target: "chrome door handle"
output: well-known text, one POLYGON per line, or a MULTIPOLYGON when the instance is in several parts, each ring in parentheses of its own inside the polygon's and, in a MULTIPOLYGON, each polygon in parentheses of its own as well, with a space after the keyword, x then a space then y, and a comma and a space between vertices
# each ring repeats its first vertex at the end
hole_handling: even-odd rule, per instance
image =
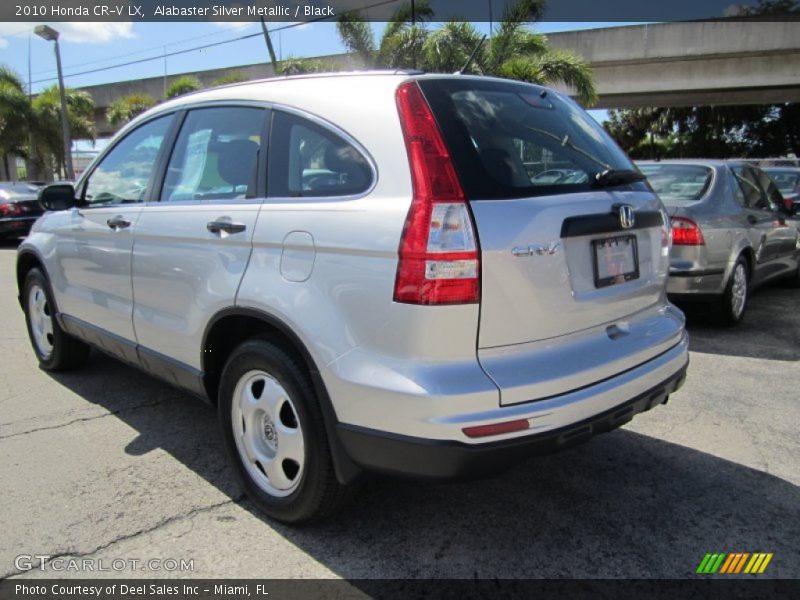
POLYGON ((246 230, 246 225, 242 223, 238 223, 221 219, 213 221, 207 223, 207 230, 213 233, 218 233, 223 231, 229 234, 238 233, 242 232, 246 230))
POLYGON ((114 217, 107 220, 108 227, 116 231, 127 228, 131 225, 130 221, 125 219, 122 215, 119 215, 114 217))

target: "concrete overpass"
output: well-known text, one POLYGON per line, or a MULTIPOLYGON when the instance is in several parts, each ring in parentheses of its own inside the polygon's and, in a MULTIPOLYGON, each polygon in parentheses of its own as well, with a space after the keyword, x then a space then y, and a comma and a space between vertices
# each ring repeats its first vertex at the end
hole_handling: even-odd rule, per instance
MULTIPOLYGON (((711 21, 628 26, 548 34, 549 41, 555 49, 566 49, 578 52, 592 65, 600 97, 597 108, 628 108, 654 106, 716 105, 800 101, 800 22, 747 22, 711 21)), ((115 99, 133 92, 147 93, 157 98, 162 97, 166 87, 163 77, 84 87, 96 99, 98 132, 106 134, 112 131, 105 118, 105 108, 115 99)), ((240 71, 248 80, 274 76, 271 66, 262 63, 222 69, 206 70, 190 73, 206 85, 230 71, 240 71)), ((347 56, 326 57, 346 66, 352 64, 347 56)), ((166 86, 172 80, 183 74, 167 77, 166 86)))
POLYGON ((745 22, 712 21, 629 26, 550 34, 548 38, 553 48, 574 50, 586 58, 592 65, 600 97, 597 108, 633 108, 640 107, 776 103, 800 101, 800 21, 776 22, 749 21, 745 22))

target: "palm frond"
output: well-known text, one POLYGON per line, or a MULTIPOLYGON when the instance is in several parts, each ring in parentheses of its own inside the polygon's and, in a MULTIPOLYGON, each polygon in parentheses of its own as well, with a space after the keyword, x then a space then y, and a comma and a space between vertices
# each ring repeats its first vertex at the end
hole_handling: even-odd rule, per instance
POLYGON ((552 50, 546 53, 536 56, 524 56, 512 58, 501 65, 498 73, 503 77, 536 83, 543 85, 562 84, 574 90, 580 102, 587 106, 593 106, 597 101, 597 92, 593 80, 591 68, 585 60, 574 53, 558 50, 552 50))
MULTIPOLYGON (((393 36, 406 26, 412 24, 412 12, 410 2, 400 6, 390 19, 382 35, 382 41, 381 46, 383 46, 383 39, 393 36)), ((430 21, 434 14, 434 12, 427 0, 420 0, 415 3, 414 15, 417 24, 421 24, 430 21)))
POLYGON ((375 66, 375 44, 371 27, 369 23, 359 20, 358 14, 352 12, 341 15, 337 23, 337 29, 340 37, 346 48, 359 56, 365 67, 371 67, 375 66))
MULTIPOLYGON (((429 35, 423 47, 424 65, 425 70, 432 72, 453 72, 462 68, 482 37, 478 31, 471 23, 462 21, 450 21, 429 35)), ((484 45, 478 52, 471 66, 469 71, 484 73, 486 50, 484 45)))

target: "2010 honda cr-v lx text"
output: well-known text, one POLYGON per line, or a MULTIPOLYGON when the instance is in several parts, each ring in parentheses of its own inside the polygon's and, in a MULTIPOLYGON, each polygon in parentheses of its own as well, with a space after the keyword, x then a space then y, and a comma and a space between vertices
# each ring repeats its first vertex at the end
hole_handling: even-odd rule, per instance
POLYGON ((217 405, 224 437, 245 490, 267 514, 288 523, 322 518, 343 503, 362 469, 436 479, 492 475, 533 454, 566 447, 618 426, 667 399, 683 382, 689 358, 683 314, 665 299, 671 231, 661 203, 626 156, 584 111, 565 95, 537 86, 491 78, 400 71, 294 77, 220 87, 166 102, 129 123, 73 186, 56 184, 41 191, 48 210, 18 250, 17 280, 33 348, 44 370, 60 370, 80 366, 92 345, 217 405))

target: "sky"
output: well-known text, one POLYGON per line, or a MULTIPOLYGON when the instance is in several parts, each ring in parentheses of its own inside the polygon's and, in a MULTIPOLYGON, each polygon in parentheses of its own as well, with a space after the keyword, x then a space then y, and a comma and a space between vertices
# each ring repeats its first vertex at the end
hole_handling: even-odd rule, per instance
MULTIPOLYGON (((60 32, 60 47, 66 86, 76 87, 206 69, 239 66, 268 60, 263 38, 259 36, 164 58, 164 54, 231 39, 261 31, 259 22, 134 23, 130 22, 100 23, 48 23, 60 32), (133 65, 114 67, 122 63, 149 58, 155 59, 133 65), (77 75, 85 71, 97 71, 89 74, 77 75)), ((33 27, 40 23, 16 23, 0 22, 0 65, 10 66, 28 83, 29 61, 33 93, 57 82, 53 44, 32 34, 33 27)), ((268 23, 276 53, 283 59, 290 57, 311 57, 345 52, 332 22, 313 23, 268 23)), ((541 33, 622 25, 628 23, 562 23, 547 22, 536 24, 534 28, 541 33)), ((384 23, 372 23, 376 38, 384 27, 384 23)), ((606 111, 592 111, 594 117, 602 121, 606 116, 606 111)), ((475 23, 479 29, 488 34, 489 23, 475 23)))

